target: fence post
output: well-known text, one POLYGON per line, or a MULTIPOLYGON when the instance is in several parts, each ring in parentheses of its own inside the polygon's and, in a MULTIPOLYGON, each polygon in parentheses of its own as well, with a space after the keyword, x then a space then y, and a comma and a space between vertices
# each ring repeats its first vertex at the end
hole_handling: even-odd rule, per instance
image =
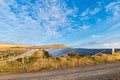
POLYGON ((24 64, 24 56, 22 59, 22 64, 24 64))
POLYGON ((1 56, 2 58, 2 62, 3 60, 3 56, 1 56))

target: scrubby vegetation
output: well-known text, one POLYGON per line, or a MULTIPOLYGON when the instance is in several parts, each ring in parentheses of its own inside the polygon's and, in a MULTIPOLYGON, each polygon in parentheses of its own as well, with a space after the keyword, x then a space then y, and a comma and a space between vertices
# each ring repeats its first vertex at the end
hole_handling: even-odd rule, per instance
POLYGON ((26 63, 22 64, 22 59, 17 59, 16 61, 12 61, 4 63, 1 63, 0 66, 0 75, 3 75, 17 73, 28 72, 41 71, 54 69, 63 68, 69 67, 82 66, 96 64, 103 63, 112 62, 120 60, 120 52, 115 53, 115 55, 100 53, 102 54, 98 54, 91 56, 82 55, 75 53, 71 53, 65 54, 61 56, 55 58, 51 56, 48 52, 44 51, 38 51, 36 52, 32 55, 28 57, 26 57, 24 58, 25 62, 26 63))
POLYGON ((0 51, 0 61, 3 61, 13 57, 17 56, 26 52, 28 50, 26 49, 22 50, 6 50, 0 51), (3 59, 3 57, 4 57, 4 58, 3 59))

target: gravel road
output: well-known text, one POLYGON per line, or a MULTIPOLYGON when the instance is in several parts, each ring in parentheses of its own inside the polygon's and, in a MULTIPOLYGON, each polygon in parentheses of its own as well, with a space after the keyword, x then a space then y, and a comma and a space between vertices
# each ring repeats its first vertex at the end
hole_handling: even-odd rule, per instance
POLYGON ((5 76, 0 76, 0 80, 120 80, 120 62, 117 62, 113 63, 105 64, 93 65, 85 67, 79 67, 64 69, 53 70, 44 72, 30 73, 17 74, 5 76))

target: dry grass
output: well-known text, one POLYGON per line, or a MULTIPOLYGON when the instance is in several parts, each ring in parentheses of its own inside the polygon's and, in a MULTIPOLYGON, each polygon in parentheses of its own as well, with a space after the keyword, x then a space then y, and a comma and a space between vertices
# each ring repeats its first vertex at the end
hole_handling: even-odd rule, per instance
POLYGON ((70 47, 63 44, 54 44, 50 45, 36 46, 25 45, 17 44, 0 44, 0 51, 9 50, 17 50, 30 49, 36 49, 37 48, 42 49, 55 48, 70 48, 70 47))
POLYGON ((107 54, 103 53, 92 56, 92 57, 94 60, 94 61, 96 64, 101 63, 105 63, 110 62, 119 61, 120 59, 120 52, 116 52, 114 55, 110 54, 107 54))
POLYGON ((33 56, 27 58, 26 56, 25 59, 25 64, 23 64, 21 63, 21 59, 15 60, 17 61, 8 62, 1 64, 0 65, 0 75, 10 74, 17 73, 25 72, 38 71, 48 70, 53 69, 64 68, 69 67, 82 66, 94 64, 104 63, 117 61, 120 60, 120 52, 115 53, 115 55, 100 53, 102 54, 98 54, 93 56, 86 56, 78 54, 72 53, 71 53, 57 57, 58 58, 54 58, 46 52, 44 51, 38 51, 36 52, 32 55, 33 56))

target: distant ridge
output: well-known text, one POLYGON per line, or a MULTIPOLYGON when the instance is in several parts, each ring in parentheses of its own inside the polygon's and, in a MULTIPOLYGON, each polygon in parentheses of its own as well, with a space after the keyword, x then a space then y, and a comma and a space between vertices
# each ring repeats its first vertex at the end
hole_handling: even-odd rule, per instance
POLYGON ((11 48, 18 47, 19 49, 19 47, 32 48, 40 48, 44 49, 55 48, 70 48, 70 47, 63 44, 54 44, 48 45, 36 46, 27 45, 17 44, 0 44, 0 48, 11 48))
POLYGON ((4 48, 15 47, 32 47, 28 45, 16 44, 0 44, 0 48, 4 48))
POLYGON ((70 48, 70 47, 63 44, 53 44, 49 45, 37 46, 36 47, 44 49, 55 48, 70 48))

